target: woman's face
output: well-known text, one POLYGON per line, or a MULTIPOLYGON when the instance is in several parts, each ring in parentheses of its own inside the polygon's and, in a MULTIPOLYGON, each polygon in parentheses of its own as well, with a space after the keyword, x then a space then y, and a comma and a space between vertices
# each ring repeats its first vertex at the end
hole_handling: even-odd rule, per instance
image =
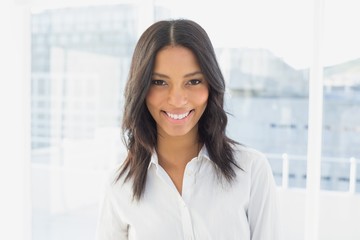
POLYGON ((152 80, 150 88, 146 98, 146 104, 149 111, 157 124, 157 131, 162 136, 183 136, 192 133, 197 133, 198 129, 198 122, 206 108, 209 93, 208 84, 202 72, 195 56, 192 51, 184 47, 178 46, 168 46, 159 51, 155 59, 152 80))

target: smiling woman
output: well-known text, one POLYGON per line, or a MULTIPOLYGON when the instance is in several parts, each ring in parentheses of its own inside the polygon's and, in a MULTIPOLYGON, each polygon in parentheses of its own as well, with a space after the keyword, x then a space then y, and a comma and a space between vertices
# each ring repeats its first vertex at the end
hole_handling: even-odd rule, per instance
POLYGON ((273 240, 278 239, 277 204, 274 179, 266 157, 258 151, 239 144, 226 136, 227 116, 223 108, 225 88, 225 81, 218 65, 213 47, 205 30, 194 21, 181 19, 155 22, 141 36, 135 48, 125 93, 125 108, 123 120, 123 129, 128 151, 127 157, 111 178, 101 209, 97 232, 97 240, 155 239, 159 240, 204 239, 229 240, 236 239, 255 240, 266 239, 273 240))

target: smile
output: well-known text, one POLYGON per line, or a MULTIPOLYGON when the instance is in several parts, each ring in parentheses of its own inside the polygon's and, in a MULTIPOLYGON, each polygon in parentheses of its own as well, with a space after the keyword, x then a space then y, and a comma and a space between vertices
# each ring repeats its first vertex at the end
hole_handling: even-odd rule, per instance
POLYGON ((181 120, 185 118, 190 114, 192 110, 191 111, 181 114, 174 114, 166 112, 165 112, 167 116, 175 120, 181 120))

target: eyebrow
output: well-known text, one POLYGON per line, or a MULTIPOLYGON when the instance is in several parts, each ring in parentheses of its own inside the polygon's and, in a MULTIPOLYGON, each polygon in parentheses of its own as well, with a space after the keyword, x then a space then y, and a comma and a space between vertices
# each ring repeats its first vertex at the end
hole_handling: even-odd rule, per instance
MULTIPOLYGON (((202 73, 201 71, 194 71, 196 72, 189 73, 185 75, 184 74, 184 78, 191 77, 199 74, 203 74, 202 73)), ((154 72, 153 75, 153 76, 162 77, 160 78, 165 78, 169 79, 170 77, 164 74, 154 72)))

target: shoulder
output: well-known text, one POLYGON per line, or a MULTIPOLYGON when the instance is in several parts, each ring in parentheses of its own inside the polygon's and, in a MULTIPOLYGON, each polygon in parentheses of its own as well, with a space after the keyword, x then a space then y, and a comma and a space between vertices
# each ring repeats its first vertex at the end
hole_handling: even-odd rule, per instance
POLYGON ((242 146, 238 146, 236 150, 235 158, 238 165, 242 170, 237 171, 237 176, 240 178, 244 177, 249 180, 251 191, 255 195, 258 191, 258 194, 271 194, 275 193, 275 189, 276 185, 275 180, 273 176, 273 172, 269 162, 265 154, 257 150, 250 147, 242 146))
POLYGON ((125 180, 127 173, 127 172, 121 175, 120 174, 121 171, 123 166, 123 162, 115 165, 109 169, 107 170, 106 175, 105 186, 107 194, 114 196, 115 196, 119 194, 125 195, 124 194, 130 193, 131 186, 129 182, 125 180))
POLYGON ((270 164, 269 166, 268 160, 265 154, 258 150, 248 146, 237 144, 239 145, 235 145, 234 150, 234 155, 235 161, 241 169, 242 169, 246 172, 255 171, 261 169, 261 168, 270 169, 270 164))

